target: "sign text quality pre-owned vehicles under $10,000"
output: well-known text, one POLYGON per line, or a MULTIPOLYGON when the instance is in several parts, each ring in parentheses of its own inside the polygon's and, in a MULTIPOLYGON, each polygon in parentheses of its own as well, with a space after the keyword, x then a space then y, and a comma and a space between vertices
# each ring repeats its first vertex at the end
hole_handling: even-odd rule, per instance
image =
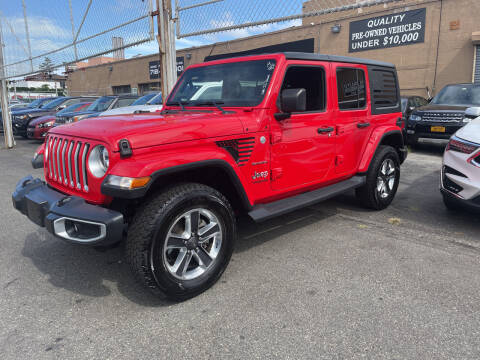
POLYGON ((350 29, 349 52, 354 52, 393 47, 407 45, 424 42, 425 28, 426 9, 424 8, 393 14, 352 22, 350 24, 350 29))

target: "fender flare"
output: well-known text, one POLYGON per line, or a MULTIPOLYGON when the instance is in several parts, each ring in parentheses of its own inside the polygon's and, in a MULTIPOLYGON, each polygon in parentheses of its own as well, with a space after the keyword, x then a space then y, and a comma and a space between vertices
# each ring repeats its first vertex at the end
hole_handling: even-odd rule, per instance
POLYGON ((101 185, 101 192, 105 195, 117 198, 130 199, 135 199, 143 197, 149 190, 151 186, 155 183, 157 179, 163 176, 179 173, 189 170, 198 169, 204 167, 216 167, 220 168, 226 172, 228 176, 239 196, 243 206, 249 211, 253 208, 246 193, 241 181, 232 166, 227 161, 220 159, 209 159, 178 165, 157 170, 151 174, 151 180, 146 186, 132 190, 128 190, 106 184, 106 178, 101 185))
MULTIPOLYGON (((398 150, 401 164, 405 160, 407 155, 407 151, 405 147, 402 132, 400 129, 392 129, 385 132, 374 142, 368 144, 364 152, 364 155, 359 165, 358 174, 360 175, 364 175, 368 172, 371 162, 378 150, 379 146, 383 143, 384 139, 392 135, 397 136, 401 139, 401 145, 398 150)), ((374 134, 371 135, 374 136, 374 134)))

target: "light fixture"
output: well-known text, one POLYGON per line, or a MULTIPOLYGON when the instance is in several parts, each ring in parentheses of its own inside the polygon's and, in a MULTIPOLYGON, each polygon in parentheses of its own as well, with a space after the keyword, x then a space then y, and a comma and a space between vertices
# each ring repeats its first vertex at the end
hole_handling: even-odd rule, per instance
POLYGON ((192 54, 191 53, 187 53, 186 56, 187 59, 190 60, 192 56, 192 54))
POLYGON ((331 27, 331 32, 335 34, 336 34, 340 33, 341 29, 341 25, 339 24, 335 24, 335 25, 331 27))

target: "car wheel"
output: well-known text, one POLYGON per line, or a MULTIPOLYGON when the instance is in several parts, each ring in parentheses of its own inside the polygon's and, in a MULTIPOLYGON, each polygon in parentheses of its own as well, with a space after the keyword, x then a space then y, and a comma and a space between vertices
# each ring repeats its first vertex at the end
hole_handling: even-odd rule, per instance
POLYGON ((389 206, 394 198, 398 188, 400 177, 400 163, 398 154, 394 148, 390 146, 385 146, 381 145, 373 158, 366 176, 366 184, 356 190, 356 194, 363 205, 369 208, 377 210, 381 210, 389 206))
POLYGON ((236 235, 236 223, 233 210, 225 197, 216 190, 201 184, 188 183, 176 186, 160 193, 140 209, 134 217, 128 231, 126 250, 127 259, 135 276, 155 294, 162 295, 174 301, 182 301, 195 296, 211 287, 219 278, 227 266, 233 251, 236 235))

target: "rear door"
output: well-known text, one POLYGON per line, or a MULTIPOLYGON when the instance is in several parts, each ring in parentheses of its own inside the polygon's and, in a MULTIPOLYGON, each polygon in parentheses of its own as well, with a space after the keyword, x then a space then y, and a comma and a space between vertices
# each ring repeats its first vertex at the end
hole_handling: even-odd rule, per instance
POLYGON ((336 77, 336 133, 337 137, 335 165, 336 172, 338 176, 355 174, 364 146, 369 136, 371 128, 370 119, 370 115, 368 107, 367 80, 367 71, 366 67, 362 65, 344 64, 332 64, 333 72, 336 77))
POLYGON ((284 78, 280 92, 284 89, 302 88, 306 89, 307 99, 307 106, 305 112, 292 113, 288 119, 280 120, 272 119, 271 127, 272 133, 271 164, 271 185, 274 190, 281 190, 319 183, 326 181, 333 168, 335 153, 335 121, 331 111, 332 104, 327 85, 330 63, 299 61, 288 61, 284 78))

